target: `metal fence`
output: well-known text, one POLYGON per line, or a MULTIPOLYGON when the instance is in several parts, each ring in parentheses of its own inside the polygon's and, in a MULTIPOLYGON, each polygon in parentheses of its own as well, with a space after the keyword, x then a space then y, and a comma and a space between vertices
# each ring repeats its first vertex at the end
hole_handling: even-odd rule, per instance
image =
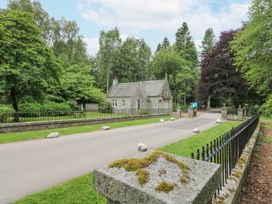
POLYGON ((170 113, 169 109, 156 109, 144 110, 128 109, 130 110, 125 110, 97 111, 46 111, 24 112, 0 112, 0 123, 26 122, 44 121, 65 120, 88 119, 103 119, 118 118, 139 115, 165 115, 170 113))
POLYGON ((243 151, 247 143, 250 139, 254 132, 258 124, 259 120, 259 115, 256 115, 242 123, 238 126, 232 129, 204 146, 200 149, 197 150, 196 154, 192 153, 191 155, 192 159, 203 160, 203 161, 217 163, 221 165, 221 180, 220 185, 218 189, 218 193, 227 182, 227 180, 235 166, 243 151))

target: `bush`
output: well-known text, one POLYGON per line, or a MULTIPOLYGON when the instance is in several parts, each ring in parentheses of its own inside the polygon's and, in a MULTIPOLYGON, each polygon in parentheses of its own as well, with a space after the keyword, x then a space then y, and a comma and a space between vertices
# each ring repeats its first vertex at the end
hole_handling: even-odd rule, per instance
POLYGON ((8 117, 10 117, 14 112, 13 108, 12 108, 9 106, 4 105, 0 105, 0 122, 3 123, 7 122, 8 117))
POLYGON ((272 94, 267 98, 266 103, 265 103, 260 107, 259 111, 263 116, 270 117, 272 116, 272 94))
POLYGON ((104 103, 100 103, 99 106, 99 112, 106 113, 111 113, 112 112, 112 108, 111 104, 107 102, 102 102, 104 103))
POLYGON ((71 111, 75 110, 76 107, 74 103, 68 102, 58 103, 50 101, 46 101, 42 104, 36 103, 24 103, 20 104, 19 109, 20 107, 20 116, 25 117, 31 117, 44 116, 48 116, 48 115, 52 116, 59 115, 57 116, 65 115, 69 115, 71 111))

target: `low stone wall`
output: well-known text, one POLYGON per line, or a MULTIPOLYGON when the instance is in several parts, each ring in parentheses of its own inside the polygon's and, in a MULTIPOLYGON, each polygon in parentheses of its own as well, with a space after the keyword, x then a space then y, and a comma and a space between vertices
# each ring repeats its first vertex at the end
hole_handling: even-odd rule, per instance
POLYGON ((227 181, 227 184, 222 189, 219 196, 212 202, 215 204, 235 204, 240 203, 241 195, 243 186, 247 176, 247 171, 251 158, 258 136, 260 128, 260 125, 258 125, 252 137, 249 141, 245 148, 232 173, 229 177, 227 181))
POLYGON ((166 116, 164 115, 158 115, 154 116, 131 116, 115 118, 95 119, 85 119, 65 120, 46 121, 34 122, 13 123, 10 123, 0 124, 0 133, 15 132, 27 131, 34 130, 51 129, 55 128, 59 128, 75 126, 89 125, 96 124, 101 124, 105 123, 118 122, 134 120, 141 119, 158 117, 159 116, 166 116))

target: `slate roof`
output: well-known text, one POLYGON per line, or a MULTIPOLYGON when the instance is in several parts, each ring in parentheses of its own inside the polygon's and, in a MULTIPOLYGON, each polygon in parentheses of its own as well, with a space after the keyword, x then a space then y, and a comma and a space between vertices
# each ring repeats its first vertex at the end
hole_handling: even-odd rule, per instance
POLYGON ((166 81, 164 80, 153 80, 149 81, 132 82, 128 83, 119 83, 111 88, 109 93, 108 96, 109 97, 131 97, 137 94, 137 92, 142 95, 144 95, 148 97, 151 96, 160 96, 162 93, 162 91, 166 81))

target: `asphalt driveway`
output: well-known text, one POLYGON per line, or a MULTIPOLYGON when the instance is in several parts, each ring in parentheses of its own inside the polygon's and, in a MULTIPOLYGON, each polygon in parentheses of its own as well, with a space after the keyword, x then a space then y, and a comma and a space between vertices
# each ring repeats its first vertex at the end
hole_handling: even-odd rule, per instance
POLYGON ((2 204, 14 201, 28 194, 40 191, 52 186, 63 182, 68 179, 85 174, 100 166, 107 164, 113 160, 122 158, 136 153, 138 143, 142 142, 150 149, 157 148, 177 141, 192 135, 192 129, 197 128, 204 130, 216 125, 215 120, 221 116, 218 114, 206 113, 197 118, 191 119, 184 119, 162 123, 137 126, 101 131, 71 135, 54 139, 44 139, 5 144, 0 144, 0 203, 2 204))

